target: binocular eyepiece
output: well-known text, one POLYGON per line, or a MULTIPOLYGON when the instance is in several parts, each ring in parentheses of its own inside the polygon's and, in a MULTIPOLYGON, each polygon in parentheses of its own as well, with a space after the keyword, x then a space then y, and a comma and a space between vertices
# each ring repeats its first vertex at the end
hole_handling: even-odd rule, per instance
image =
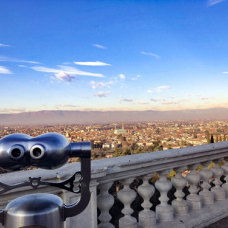
POLYGON ((65 164, 70 157, 86 157, 90 158, 91 152, 91 147, 90 142, 86 142, 70 143, 65 137, 60 134, 56 133, 48 133, 33 138, 31 136, 24 134, 13 134, 3 137, 0 141, 0 167, 10 170, 16 170, 28 167, 33 166, 40 168, 49 169, 54 169, 59 167, 65 164))

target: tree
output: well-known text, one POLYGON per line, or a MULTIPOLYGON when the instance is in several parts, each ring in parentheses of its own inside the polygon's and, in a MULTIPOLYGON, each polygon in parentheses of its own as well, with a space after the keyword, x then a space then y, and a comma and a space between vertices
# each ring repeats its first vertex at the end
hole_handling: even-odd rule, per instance
POLYGON ((128 148, 126 149, 122 152, 121 156, 131 155, 131 150, 128 148))
POLYGON ((117 157, 121 156, 121 151, 118 147, 115 151, 114 156, 117 157))
POLYGON ((210 134, 208 130, 205 131, 205 136, 208 144, 209 144, 211 139, 210 138, 210 134))
POLYGON ((210 143, 214 143, 214 139, 212 134, 211 136, 210 143))
POLYGON ((131 144, 130 149, 132 151, 133 151, 137 150, 139 146, 138 146, 135 142, 131 144))

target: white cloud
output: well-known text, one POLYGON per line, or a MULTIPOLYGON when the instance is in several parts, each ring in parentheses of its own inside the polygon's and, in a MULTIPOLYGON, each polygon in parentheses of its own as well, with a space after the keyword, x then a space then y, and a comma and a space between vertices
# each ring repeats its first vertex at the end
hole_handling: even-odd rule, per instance
POLYGON ((154 58, 159 59, 160 57, 160 56, 154 53, 150 52, 141 51, 140 54, 154 57, 154 58))
POLYGON ((94 96, 101 97, 106 97, 111 94, 111 91, 106 92, 100 91, 95 94, 94 95, 94 96))
POLYGON ((150 89, 146 91, 148 92, 146 93, 150 93, 150 94, 154 92, 154 91, 150 89))
POLYGON ((0 113, 4 113, 2 114, 7 113, 19 113, 24 112, 27 110, 24 108, 19 108, 21 107, 17 108, 0 108, 0 113))
POLYGON ((76 68, 68 66, 63 66, 62 65, 58 66, 59 68, 69 74, 76 75, 88 76, 95 77, 105 77, 102 74, 98 73, 94 73, 83 71, 81 71, 76 68))
POLYGON ((98 61, 94 61, 96 62, 73 62, 77 65, 90 66, 110 66, 112 65, 104 62, 98 61))
POLYGON ((91 81, 90 83, 92 88, 94 89, 99 88, 106 88, 104 87, 110 88, 110 84, 111 85, 115 83, 113 81, 103 82, 99 82, 91 81))
POLYGON ((211 98, 207 97, 202 97, 199 99, 204 100, 209 100, 211 98))
POLYGON ((208 0, 208 5, 209 7, 217 4, 225 1, 226 0, 208 0))
POLYGON ((94 47, 101 49, 106 49, 108 48, 100 44, 93 44, 94 47))
POLYGON ((222 72, 222 74, 228 74, 228 72, 222 72))
POLYGON ((63 80, 69 82, 70 82, 75 78, 74 76, 78 75, 94 77, 104 77, 103 75, 98 73, 94 73, 83 71, 81 71, 73 67, 68 66, 64 66, 60 65, 59 68, 51 68, 40 66, 31 67, 31 69, 41 72, 54 73, 56 78, 60 79, 58 80, 63 80))
POLYGON ((26 63, 34 64, 38 64, 40 63, 36 61, 24 60, 14 58, 10 58, 5 56, 0 56, 0 62, 11 62, 26 63))
POLYGON ((132 81, 137 80, 142 76, 140 75, 138 75, 135 77, 131 78, 131 80, 134 80, 132 81))
POLYGON ((12 74, 12 72, 10 70, 3 66, 0 66, 0 74, 12 74))
POLYGON ((172 105, 180 103, 176 101, 164 100, 165 101, 161 102, 161 104, 166 105, 172 105))
POLYGON ((81 107, 77 105, 67 104, 58 104, 54 106, 57 108, 76 108, 81 107))
POLYGON ((40 66, 35 66, 37 67, 32 67, 30 68, 36 71, 43 72, 52 73, 56 73, 61 72, 61 70, 53 68, 51 68, 40 66))
POLYGON ((144 105, 145 104, 149 104, 149 102, 145 101, 140 101, 137 103, 144 105))
POLYGON ((0 47, 10 47, 10 45, 0 43, 0 47))
POLYGON ((133 99, 129 98, 125 98, 121 99, 121 102, 133 102, 133 99))
POLYGON ((119 78, 122 80, 123 80, 127 77, 123 74, 119 74, 119 78))
POLYGON ((95 89, 98 87, 100 87, 104 88, 105 87, 105 83, 103 82, 99 82, 91 81, 90 83, 92 88, 95 89))
POLYGON ((150 100, 153 102, 158 102, 163 100, 160 98, 151 98, 150 100))
POLYGON ((170 88, 170 86, 164 85, 163 86, 159 86, 155 89, 159 92, 161 92, 162 91, 170 88))
POLYGON ((55 74, 56 78, 63 81, 71 82, 75 77, 71 75, 64 72, 59 72, 55 74))

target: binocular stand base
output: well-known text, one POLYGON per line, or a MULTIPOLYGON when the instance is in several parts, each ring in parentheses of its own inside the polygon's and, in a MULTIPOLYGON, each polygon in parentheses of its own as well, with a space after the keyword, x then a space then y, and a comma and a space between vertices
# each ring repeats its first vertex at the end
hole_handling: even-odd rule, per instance
POLYGON ((37 194, 33 194, 27 195, 17 198, 8 204, 6 208, 5 220, 4 227, 7 228, 64 228, 63 210, 64 206, 62 199, 56 195, 44 193, 39 193, 37 194), (62 218, 59 216, 62 215, 62 218))

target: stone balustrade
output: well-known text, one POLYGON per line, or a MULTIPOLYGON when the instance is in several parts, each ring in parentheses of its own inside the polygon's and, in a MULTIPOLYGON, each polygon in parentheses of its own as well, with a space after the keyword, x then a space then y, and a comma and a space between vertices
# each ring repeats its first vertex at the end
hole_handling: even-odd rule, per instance
MULTIPOLYGON (((176 228, 180 227, 204 227, 221 219, 228 216, 228 142, 220 142, 214 144, 155 152, 92 161, 92 178, 90 186, 91 194, 91 200, 86 210, 76 217, 68 219, 66 223, 67 228, 79 227, 86 228, 112 228, 116 227, 123 228, 159 228, 172 226, 176 228)), ((10 173, 0 175, 0 181, 11 184, 21 182, 25 180, 29 177, 36 177, 40 176, 44 179, 49 180, 63 180, 81 168, 79 163, 70 163, 59 169, 49 171, 41 170, 33 170, 10 173)), ((6 203, 22 194, 27 194, 31 192, 49 192, 60 195, 67 204, 76 201, 80 196, 50 187, 43 187, 37 190, 22 189, 0 196, 0 204, 2 208, 6 203)))

